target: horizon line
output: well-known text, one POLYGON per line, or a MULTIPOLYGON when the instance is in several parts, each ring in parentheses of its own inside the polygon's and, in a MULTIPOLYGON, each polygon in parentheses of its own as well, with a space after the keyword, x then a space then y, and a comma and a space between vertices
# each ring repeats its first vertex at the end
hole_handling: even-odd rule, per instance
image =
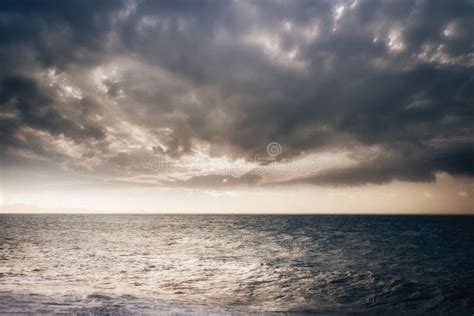
POLYGON ((454 213, 366 213, 362 212, 352 213, 323 213, 325 212, 304 213, 300 212, 294 213, 281 212, 283 213, 275 212, 271 213, 259 212, 252 213, 248 212, 223 212, 219 213, 215 212, 200 212, 196 213, 186 212, 69 212, 71 213, 63 212, 0 212, 0 215, 235 215, 256 215, 263 216, 267 215, 276 216, 319 216, 323 215, 334 216, 371 216, 369 215, 378 216, 474 216, 474 210, 466 213, 462 213, 458 212, 454 213))

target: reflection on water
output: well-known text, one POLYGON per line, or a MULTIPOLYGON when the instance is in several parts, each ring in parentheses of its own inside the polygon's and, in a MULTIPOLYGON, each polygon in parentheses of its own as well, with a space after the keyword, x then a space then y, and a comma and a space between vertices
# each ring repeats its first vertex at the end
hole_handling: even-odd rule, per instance
POLYGON ((168 215, 0 215, 0 308, 7 312, 66 312, 77 311, 129 313, 150 313, 154 311, 211 313, 263 311, 370 312, 390 311, 429 312, 453 312, 471 315, 474 310, 474 217, 368 216, 250 216, 168 215))

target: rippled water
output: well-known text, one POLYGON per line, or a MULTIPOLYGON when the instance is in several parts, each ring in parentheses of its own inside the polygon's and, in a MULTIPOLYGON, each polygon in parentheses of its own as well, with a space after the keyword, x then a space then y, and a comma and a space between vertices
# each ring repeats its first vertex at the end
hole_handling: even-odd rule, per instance
POLYGON ((474 311, 474 216, 271 216, 149 215, 0 215, 0 309, 4 312, 33 312, 154 313, 158 312, 189 313, 307 312, 337 313, 360 312, 378 312, 451 313, 472 315, 474 311))

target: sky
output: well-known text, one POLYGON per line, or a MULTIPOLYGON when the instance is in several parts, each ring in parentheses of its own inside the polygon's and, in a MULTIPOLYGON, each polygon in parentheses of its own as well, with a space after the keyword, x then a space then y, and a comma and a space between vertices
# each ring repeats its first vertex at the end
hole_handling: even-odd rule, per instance
POLYGON ((254 1, 148 1, 144 0, 20 1, 0 1, 0 106, 1 212, 159 212, 278 213, 474 213, 474 0, 446 1, 442 0, 254 1))

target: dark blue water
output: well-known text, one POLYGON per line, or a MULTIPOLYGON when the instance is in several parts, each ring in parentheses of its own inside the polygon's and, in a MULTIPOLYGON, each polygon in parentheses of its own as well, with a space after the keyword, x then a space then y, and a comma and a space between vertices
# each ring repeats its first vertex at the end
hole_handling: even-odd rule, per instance
POLYGON ((474 216, 265 216, 155 215, 0 215, 0 310, 4 312, 52 312, 114 314, 166 312, 170 313, 231 314, 259 312, 382 313, 427 313, 472 315, 474 311, 474 216))

